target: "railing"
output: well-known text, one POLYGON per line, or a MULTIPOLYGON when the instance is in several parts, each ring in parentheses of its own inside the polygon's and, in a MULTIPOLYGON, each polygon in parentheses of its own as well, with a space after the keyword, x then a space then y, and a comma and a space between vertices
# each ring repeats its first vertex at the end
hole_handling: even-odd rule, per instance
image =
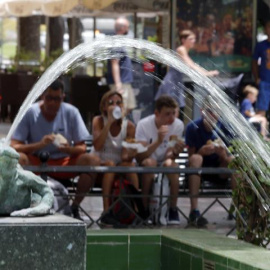
MULTIPOLYGON (((142 174, 146 173, 159 174, 170 174, 189 175, 193 174, 204 175, 216 175, 220 174, 229 176, 236 171, 228 168, 198 168, 158 167, 125 167, 119 166, 115 167, 101 166, 47 166, 45 163, 40 166, 25 166, 24 169, 31 171, 35 173, 41 173, 42 178, 46 180, 47 175, 50 173, 86 173, 133 173, 142 174)), ((201 189, 197 197, 204 197, 215 198, 209 205, 202 213, 203 216, 215 203, 219 204, 229 213, 229 209, 218 199, 223 197, 228 197, 229 188, 225 189, 219 186, 213 186, 210 188, 201 189)), ((184 187, 180 185, 179 193, 179 197, 190 197, 190 196, 184 184, 184 187)), ((81 209, 89 218, 91 222, 88 227, 92 226, 95 222, 99 225, 100 217, 98 220, 94 220, 85 210, 81 208, 81 209)), ((99 189, 99 192, 84 194, 83 195, 89 196, 93 196, 102 195, 101 189, 99 189)), ((177 210, 187 219, 189 218, 179 209, 177 210)), ((138 223, 140 225, 144 224, 144 220, 141 219, 138 223)), ((128 195, 122 195, 120 194, 118 199, 121 200, 121 196, 124 197, 128 197, 128 195)), ((70 200, 74 194, 70 194, 68 197, 70 200)), ((160 210, 164 203, 157 209, 160 210)), ((148 219, 155 214, 151 214, 147 219, 148 219)), ((142 195, 138 195, 136 196, 142 197, 142 195)), ((234 230, 232 230, 227 234, 229 234, 234 230)), ((164 196, 168 198, 169 200, 169 196, 164 196)), ((149 197, 153 197, 150 194, 149 197)))

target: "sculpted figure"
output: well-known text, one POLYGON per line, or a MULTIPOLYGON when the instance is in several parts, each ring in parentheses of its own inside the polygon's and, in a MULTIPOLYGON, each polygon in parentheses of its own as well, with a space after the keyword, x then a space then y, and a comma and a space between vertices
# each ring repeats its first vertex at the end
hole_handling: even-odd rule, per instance
POLYGON ((48 214, 53 204, 53 193, 44 180, 43 180, 38 176, 29 171, 25 171, 18 163, 19 155, 14 149, 6 145, 2 144, 0 146, 0 215, 21 216, 38 216, 48 214), (35 206, 33 204, 35 200, 35 206))

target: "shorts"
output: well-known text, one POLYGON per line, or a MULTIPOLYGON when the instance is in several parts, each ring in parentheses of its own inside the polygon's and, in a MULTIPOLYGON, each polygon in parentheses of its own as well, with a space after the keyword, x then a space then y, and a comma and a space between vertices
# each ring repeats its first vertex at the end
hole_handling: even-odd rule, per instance
POLYGON ((261 81, 259 85, 259 92, 257 101, 256 106, 257 109, 263 111, 267 111, 269 109, 270 99, 270 83, 262 81, 261 81))
MULTIPOLYGON (((228 178, 223 179, 220 175, 212 174, 203 174, 202 177, 204 181, 217 182, 221 183, 226 183, 226 182, 228 178)), ((209 167, 216 168, 220 167, 220 163, 218 159, 219 158, 213 159, 205 159, 204 157, 202 167, 207 168, 209 167)))
POLYGON ((202 167, 207 167, 205 168, 210 167, 218 168, 220 165, 218 158, 218 157, 214 159, 211 159, 203 158, 203 162, 202 167))
MULTIPOLYGON (((77 160, 79 156, 74 156, 76 157, 68 157, 57 159, 50 159, 47 161, 47 165, 50 166, 72 166, 76 165, 77 160)), ((48 177, 49 176, 57 180, 58 179, 62 180, 76 177, 79 174, 77 173, 70 173, 60 172, 58 173, 48 173, 48 177)), ((38 166, 42 164, 41 163, 40 159, 36 156, 32 155, 28 155, 28 157, 30 164, 34 166, 38 166)))
MULTIPOLYGON (((122 84, 124 92, 122 94, 124 106, 125 110, 131 110, 135 108, 136 108, 136 101, 133 89, 131 85, 132 84, 126 84, 124 83, 122 84)), ((114 84, 112 84, 111 86, 110 84, 110 89, 116 91, 116 88, 114 84)))
MULTIPOLYGON (((222 183, 227 181, 227 177, 226 179, 220 177, 220 175, 212 174, 202 174, 202 177, 203 181, 218 182, 222 183)), ((204 157, 203 161, 202 168, 219 168, 220 166, 220 164, 218 158, 214 159, 205 159, 204 157)), ((187 160, 186 165, 186 167, 189 167, 189 163, 187 160)))

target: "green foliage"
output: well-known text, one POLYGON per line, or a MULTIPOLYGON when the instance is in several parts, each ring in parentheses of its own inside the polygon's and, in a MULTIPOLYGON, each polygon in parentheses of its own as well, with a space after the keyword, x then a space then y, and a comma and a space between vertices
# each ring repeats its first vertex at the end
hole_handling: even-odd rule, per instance
POLYGON ((13 62, 13 64, 6 70, 10 73, 15 73, 19 71, 23 71, 30 72, 37 74, 40 74, 40 69, 39 60, 34 52, 24 50, 20 50, 20 52, 17 51, 15 56, 14 57, 10 57, 11 62, 13 62))
MULTIPOLYGON (((246 142, 238 140, 233 140, 230 149, 235 155, 235 157, 229 165, 230 168, 237 169, 236 178, 237 186, 233 193, 233 199, 237 209, 236 214, 237 234, 238 238, 254 244, 265 247, 270 243, 270 214, 269 207, 270 205, 269 201, 270 187, 270 169, 264 159, 259 155, 258 150, 254 142, 246 142)), ((268 147, 266 143, 264 147, 268 147)))
POLYGON ((46 68, 48 68, 57 58, 63 54, 63 49, 58 49, 54 51, 48 56, 45 56, 44 60, 41 64, 41 67, 42 71, 46 70, 46 68))
POLYGON ((148 35, 147 40, 153 42, 157 42, 158 40, 157 35, 153 35, 155 36, 149 36, 148 35))
POLYGON ((37 61, 35 53, 22 50, 18 53, 18 51, 15 56, 16 57, 11 57, 10 60, 12 60, 13 64, 8 68, 7 69, 8 72, 13 73, 17 72, 20 70, 27 71, 37 75, 41 75, 59 56, 63 53, 63 49, 59 49, 52 52, 50 56, 46 56, 44 60, 42 62, 38 59, 37 61))

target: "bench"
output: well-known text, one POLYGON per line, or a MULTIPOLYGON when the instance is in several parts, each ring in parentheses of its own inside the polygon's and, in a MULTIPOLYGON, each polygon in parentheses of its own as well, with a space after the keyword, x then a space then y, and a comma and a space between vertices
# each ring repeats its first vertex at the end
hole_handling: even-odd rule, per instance
MULTIPOLYGON (((35 173, 40 173, 42 177, 46 177, 48 173, 62 172, 85 173, 107 173, 111 172, 116 173, 127 173, 125 172, 141 174, 148 173, 158 174, 160 173, 165 174, 176 173, 180 175, 180 180, 179 197, 189 197, 189 194, 186 182, 186 176, 190 174, 199 174, 203 175, 224 174, 230 175, 235 171, 227 168, 190 168, 180 165, 179 168, 157 167, 125 167, 117 166, 119 167, 96 166, 92 167, 86 166, 48 166, 44 164, 40 166, 25 166, 24 169, 31 171, 35 173)), ((206 209, 202 213, 203 216, 215 203, 219 203, 225 210, 225 211, 229 212, 229 209, 218 199, 228 197, 228 194, 232 194, 230 188, 224 189, 224 187, 216 186, 213 185, 207 186, 202 185, 200 192, 199 197, 210 198, 214 199, 206 209)), ((84 195, 89 196, 102 196, 102 191, 100 187, 95 187, 92 191, 84 195)), ((81 209, 89 218, 91 222, 88 227, 95 223, 98 223, 99 219, 95 221, 93 218, 88 215, 84 209, 81 209)), ((68 197, 70 200, 75 193, 76 186, 73 186, 70 190, 68 197)), ((183 216, 187 219, 189 218, 179 209, 178 209, 182 216, 183 216)), ((142 222, 138 223, 142 225, 142 222)))

